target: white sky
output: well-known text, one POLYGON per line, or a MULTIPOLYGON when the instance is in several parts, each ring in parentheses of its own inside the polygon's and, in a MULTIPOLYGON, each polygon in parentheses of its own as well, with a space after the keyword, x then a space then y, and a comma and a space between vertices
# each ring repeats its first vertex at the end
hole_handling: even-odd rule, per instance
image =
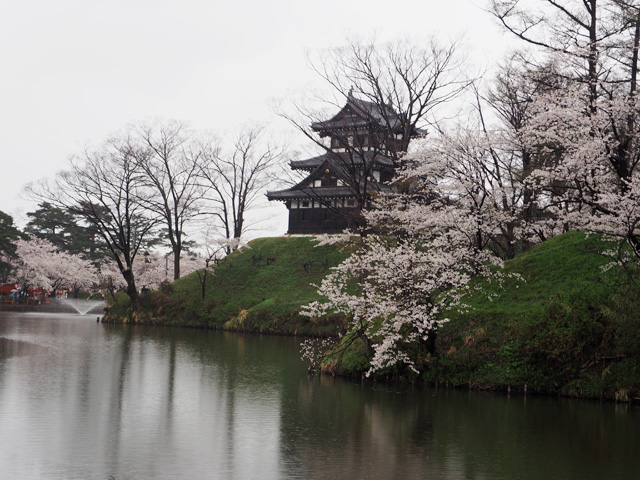
MULTIPOLYGON (((234 131, 247 122, 278 122, 268 104, 311 86, 322 86, 321 80, 306 66, 306 52, 338 46, 349 36, 369 37, 376 32, 381 40, 408 36, 416 40, 432 35, 443 40, 464 36, 462 43, 477 68, 490 68, 502 55, 506 39, 495 22, 481 7, 486 7, 486 0, 325 0, 319 3, 302 0, 247 0, 234 2, 217 0, 2 0, 0 10, 0 210, 13 215, 19 226, 25 222, 24 213, 35 210, 36 204, 22 198, 23 185, 43 177, 51 177, 66 166, 67 158, 89 144, 99 144, 111 133, 133 122, 155 117, 188 121, 193 127, 217 132, 234 131)), ((277 220, 265 226, 270 234, 282 234, 286 229, 286 209, 282 205, 277 220)), ((279 128, 294 130, 283 123, 279 128)))

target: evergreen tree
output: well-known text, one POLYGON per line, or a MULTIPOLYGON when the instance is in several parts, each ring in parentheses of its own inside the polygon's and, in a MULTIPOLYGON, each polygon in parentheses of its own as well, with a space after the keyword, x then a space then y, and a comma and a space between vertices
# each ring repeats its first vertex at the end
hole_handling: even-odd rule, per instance
POLYGON ((30 219, 25 228, 25 233, 48 241, 58 248, 68 253, 81 256, 90 260, 96 260, 104 258, 108 253, 104 245, 96 234, 95 229, 84 225, 85 220, 72 212, 55 206, 47 202, 41 202, 37 211, 26 213, 30 219))
POLYGON ((13 223, 13 218, 9 215, 1 211, 0 212, 0 279, 5 283, 12 270, 12 265, 11 261, 16 258, 16 241, 23 236, 13 223))

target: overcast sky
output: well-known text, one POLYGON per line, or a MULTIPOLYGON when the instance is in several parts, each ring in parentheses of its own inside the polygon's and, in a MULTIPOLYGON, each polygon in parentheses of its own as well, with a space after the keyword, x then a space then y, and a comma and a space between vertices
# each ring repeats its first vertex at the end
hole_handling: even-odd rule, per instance
MULTIPOLYGON (((490 68, 500 57, 505 38, 492 18, 482 10, 487 0, 326 0, 319 2, 296 0, 251 0, 239 1, 205 0, 2 0, 0 6, 0 208, 22 225, 25 212, 35 210, 35 204, 21 198, 25 183, 52 176, 65 167, 68 158, 86 145, 98 144, 128 123, 153 118, 176 119, 188 122, 195 128, 219 132, 235 131, 245 122, 276 122, 269 103, 322 83, 306 65, 306 52, 342 45, 348 36, 370 37, 375 32, 381 40, 407 37, 418 39, 432 35, 445 41, 463 36, 462 44, 469 53, 469 59, 481 68, 490 68)), ((276 235, 286 231, 286 209, 282 205, 280 217, 266 228, 276 235)))

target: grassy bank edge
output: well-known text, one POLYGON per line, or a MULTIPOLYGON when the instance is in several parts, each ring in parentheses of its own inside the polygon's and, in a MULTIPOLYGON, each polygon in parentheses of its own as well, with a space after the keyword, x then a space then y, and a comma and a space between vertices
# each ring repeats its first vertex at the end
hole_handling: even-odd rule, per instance
MULTIPOLYGON (((438 333, 435 355, 423 355, 422 376, 416 377, 401 369, 391 369, 381 374, 385 378, 426 382, 476 390, 516 391, 627 401, 640 401, 640 304, 638 288, 622 280, 619 270, 602 270, 609 259, 601 255, 602 239, 579 232, 571 232, 544 243, 507 263, 504 269, 522 276, 523 281, 509 281, 505 286, 485 285, 486 290, 494 289, 496 296, 491 302, 482 294, 466 300, 473 307, 465 312, 451 312, 449 321, 438 333)), ((203 300, 198 298, 200 283, 192 275, 143 298, 143 311, 133 317, 127 314, 123 304, 114 306, 105 321, 218 329, 247 332, 310 336, 330 336, 341 330, 343 322, 340 318, 313 319, 299 314, 300 306, 317 299, 315 286, 332 266, 336 265, 347 255, 333 247, 315 247, 308 237, 256 239, 247 250, 235 253, 215 267, 215 282, 203 300)), ((361 377, 367 366, 363 351, 356 343, 341 361, 325 366, 335 374, 361 377)))

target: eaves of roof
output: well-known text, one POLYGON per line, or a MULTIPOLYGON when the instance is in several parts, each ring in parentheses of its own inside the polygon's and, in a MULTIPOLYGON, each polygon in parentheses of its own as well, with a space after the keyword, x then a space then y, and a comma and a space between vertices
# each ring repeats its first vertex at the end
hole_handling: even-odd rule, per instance
POLYGON ((330 151, 321 155, 303 160, 295 160, 290 162, 291 169, 312 170, 321 166, 325 161, 329 161, 334 165, 340 165, 345 166, 357 164, 362 164, 363 158, 368 161, 373 159, 378 166, 391 168, 395 167, 392 159, 378 152, 370 151, 364 151, 340 152, 330 151))
MULTIPOLYGON (((298 184, 297 186, 284 190, 267 192, 267 196, 268 200, 278 200, 285 201, 291 199, 337 198, 354 198, 353 190, 349 186, 317 187, 302 187, 298 184)), ((391 191, 391 186, 380 184, 376 182, 370 186, 371 193, 378 192, 387 193, 391 191)))

